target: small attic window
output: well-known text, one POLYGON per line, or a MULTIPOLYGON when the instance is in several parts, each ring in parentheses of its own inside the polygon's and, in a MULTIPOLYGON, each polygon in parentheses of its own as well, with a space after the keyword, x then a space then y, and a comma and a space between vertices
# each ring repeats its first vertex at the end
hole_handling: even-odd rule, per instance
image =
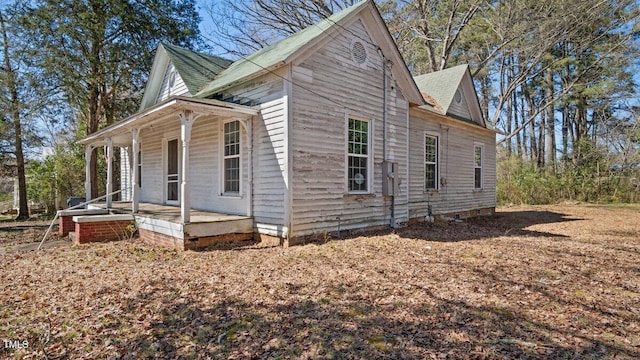
POLYGON ((454 95, 454 100, 456 104, 460 104, 462 99, 462 95, 461 94, 460 89, 457 89, 454 95))
POLYGON ((351 44, 351 55, 354 62, 359 65, 363 65, 367 60, 367 53, 366 48, 363 43, 359 40, 355 39, 351 44))

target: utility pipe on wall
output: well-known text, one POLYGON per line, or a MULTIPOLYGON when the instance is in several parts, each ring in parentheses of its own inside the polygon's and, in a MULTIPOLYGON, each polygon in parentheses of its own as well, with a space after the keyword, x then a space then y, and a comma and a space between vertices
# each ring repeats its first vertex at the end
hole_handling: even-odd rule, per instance
MULTIPOLYGON (((378 48, 379 53, 382 58, 383 74, 383 111, 382 115, 383 129, 383 163, 388 162, 387 145, 387 115, 388 111, 387 96, 388 85, 387 72, 387 67, 390 62, 384 55, 381 48, 378 48)), ((393 229, 396 227, 395 216, 395 194, 396 193, 392 192, 391 198, 390 213, 390 225, 393 229)), ((397 181, 397 177, 395 173, 393 181, 397 181)), ((389 176, 389 174, 383 174, 383 176, 389 176)), ((395 182, 393 187, 395 190, 395 182)))

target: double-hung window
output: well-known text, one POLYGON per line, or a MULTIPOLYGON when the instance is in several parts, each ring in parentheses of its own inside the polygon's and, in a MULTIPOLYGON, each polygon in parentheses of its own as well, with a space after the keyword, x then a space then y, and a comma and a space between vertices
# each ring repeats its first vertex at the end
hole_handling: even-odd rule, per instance
POLYGON ((438 190, 438 160, 439 154, 438 145, 438 136, 426 134, 425 137, 425 190, 438 190))
POLYGON ((483 146, 480 144, 476 144, 474 147, 474 189, 478 190, 482 189, 483 184, 482 177, 483 153, 483 146))
POLYGON ((370 122, 366 120, 348 118, 347 158, 347 175, 348 191, 351 193, 367 193, 369 190, 369 167, 371 150, 370 139, 370 122))
POLYGON ((224 123, 223 128, 224 143, 223 170, 223 194, 236 195, 240 193, 240 125, 238 120, 224 123))

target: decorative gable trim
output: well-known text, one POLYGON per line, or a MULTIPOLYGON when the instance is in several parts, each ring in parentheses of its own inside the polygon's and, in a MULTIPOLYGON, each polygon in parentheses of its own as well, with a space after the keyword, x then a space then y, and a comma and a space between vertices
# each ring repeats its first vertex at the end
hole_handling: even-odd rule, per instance
POLYGON ((487 127, 486 119, 484 119, 478 97, 469 68, 467 66, 467 69, 459 87, 459 88, 463 93, 466 104, 472 120, 483 126, 483 127, 487 127))
POLYGON ((139 111, 141 111, 155 104, 163 81, 165 77, 165 72, 167 71, 170 60, 166 51, 161 44, 159 44, 154 58, 153 65, 146 84, 139 111))

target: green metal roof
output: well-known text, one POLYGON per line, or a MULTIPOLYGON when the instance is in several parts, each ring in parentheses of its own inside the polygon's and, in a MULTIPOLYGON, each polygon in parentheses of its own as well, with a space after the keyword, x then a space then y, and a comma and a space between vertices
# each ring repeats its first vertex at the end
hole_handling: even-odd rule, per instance
POLYGON ((225 70, 195 96, 205 98, 213 95, 226 87, 254 74, 271 69, 277 65, 286 63, 289 58, 306 45, 323 34, 326 31, 345 18, 361 9, 369 0, 363 0, 305 29, 258 51, 246 57, 235 62, 225 70))
POLYGON ((414 77, 414 80, 420 92, 434 100, 437 104, 433 104, 436 109, 440 109, 446 114, 454 97, 456 91, 459 87, 468 68, 466 64, 414 77))
POLYGON ((214 79, 214 77, 230 66, 234 62, 220 57, 202 53, 195 52, 190 50, 173 45, 161 43, 161 45, 165 50, 174 66, 191 94, 195 94, 203 87, 214 79))

